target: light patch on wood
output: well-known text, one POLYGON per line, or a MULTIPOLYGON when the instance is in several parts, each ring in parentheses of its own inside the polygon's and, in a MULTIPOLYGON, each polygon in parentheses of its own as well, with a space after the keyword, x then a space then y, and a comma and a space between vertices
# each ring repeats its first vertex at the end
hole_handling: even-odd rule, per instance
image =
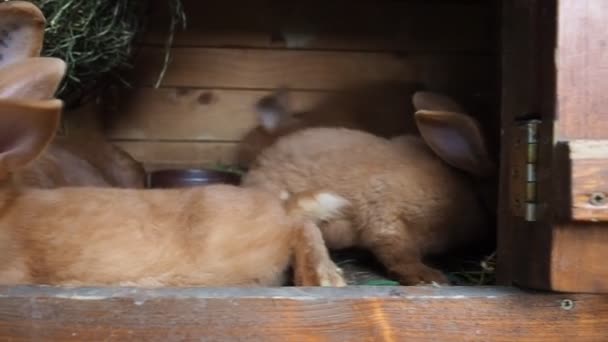
POLYGON ((581 159, 608 159, 608 140, 573 140, 567 142, 569 149, 570 159, 574 160, 581 159))

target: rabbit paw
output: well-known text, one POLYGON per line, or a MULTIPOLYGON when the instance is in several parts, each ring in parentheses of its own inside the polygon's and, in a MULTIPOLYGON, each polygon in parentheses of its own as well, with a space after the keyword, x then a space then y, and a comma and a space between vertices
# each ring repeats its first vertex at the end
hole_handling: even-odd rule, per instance
POLYGON ((407 267, 403 267, 404 272, 399 272, 398 276, 399 282, 403 285, 411 285, 430 284, 434 283, 441 284, 449 284, 447 277, 440 271, 427 266, 423 264, 416 264, 412 265, 407 265, 407 267))
POLYGON ((317 275, 319 282, 319 286, 330 287, 343 287, 347 285, 343 277, 343 273, 342 269, 338 267, 332 262, 331 265, 320 265, 317 270, 317 275))

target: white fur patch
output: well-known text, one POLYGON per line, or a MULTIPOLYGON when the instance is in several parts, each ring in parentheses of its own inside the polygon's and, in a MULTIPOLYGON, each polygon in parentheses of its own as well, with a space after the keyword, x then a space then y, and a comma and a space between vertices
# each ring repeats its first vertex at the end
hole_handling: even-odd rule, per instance
POLYGON ((276 110, 266 109, 260 109, 260 120, 261 124, 268 132, 272 132, 276 130, 279 125, 281 115, 276 110))
POLYGON ((301 203, 302 207, 303 207, 315 213, 315 217, 321 220, 326 220, 331 218, 337 215, 345 206, 349 205, 349 201, 342 197, 335 194, 329 193, 320 193, 315 196, 316 203, 301 203))

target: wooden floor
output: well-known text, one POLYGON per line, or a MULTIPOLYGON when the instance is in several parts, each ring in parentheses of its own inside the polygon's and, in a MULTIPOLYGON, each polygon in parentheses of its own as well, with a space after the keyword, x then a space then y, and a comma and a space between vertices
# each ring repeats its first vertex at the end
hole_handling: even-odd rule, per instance
POLYGON ((197 340, 203 341, 473 341, 599 341, 608 339, 608 295, 538 293, 498 287, 350 287, 341 289, 321 288, 273 288, 251 289, 223 288, 174 289, 96 288, 11 287, 0 287, 0 341, 122 341, 126 340, 169 341, 197 340))

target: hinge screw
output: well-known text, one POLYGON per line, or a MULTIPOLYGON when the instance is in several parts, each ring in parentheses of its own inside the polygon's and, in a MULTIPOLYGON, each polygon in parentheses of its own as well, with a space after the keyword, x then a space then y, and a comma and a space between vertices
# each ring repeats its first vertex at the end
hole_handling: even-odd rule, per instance
POLYGON ((606 199, 607 201, 606 194, 602 192, 594 192, 590 195, 589 202, 590 204, 594 206, 602 206, 606 204, 606 199))

